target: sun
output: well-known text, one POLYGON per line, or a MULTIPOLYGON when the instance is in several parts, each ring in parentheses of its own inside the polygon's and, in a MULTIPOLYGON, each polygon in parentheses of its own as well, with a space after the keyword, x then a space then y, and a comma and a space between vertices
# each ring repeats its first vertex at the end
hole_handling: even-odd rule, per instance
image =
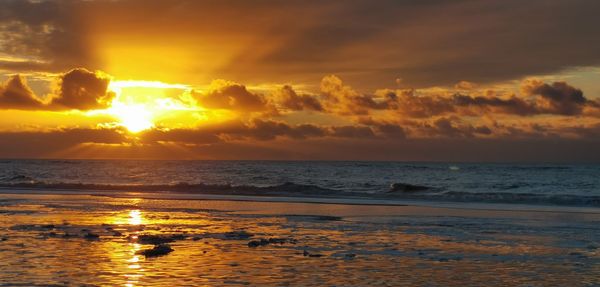
POLYGON ((154 127, 154 124, 152 120, 152 113, 145 108, 143 104, 125 104, 118 102, 113 102, 111 108, 109 108, 108 112, 118 118, 121 126, 125 127, 129 132, 136 133, 154 127))
POLYGON ((125 81, 112 81, 109 85, 109 90, 115 93, 116 95, 109 108, 104 111, 114 117, 118 120, 118 125, 123 127, 132 133, 137 133, 155 127, 155 121, 167 112, 178 109, 177 105, 169 105, 170 99, 165 96, 165 91, 174 89, 179 91, 183 91, 190 88, 185 85, 164 83, 153 81, 141 81, 127 80, 125 81))

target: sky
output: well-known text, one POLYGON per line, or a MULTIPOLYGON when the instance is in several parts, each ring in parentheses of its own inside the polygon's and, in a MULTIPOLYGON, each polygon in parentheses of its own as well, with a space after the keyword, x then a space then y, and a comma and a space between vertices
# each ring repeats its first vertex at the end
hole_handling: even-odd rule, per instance
POLYGON ((0 0, 0 158, 79 158, 315 160, 483 161, 488 162, 600 162, 600 30, 600 1, 567 0, 493 1, 489 0, 423 1, 349 0, 345 1, 139 0, 86 1, 0 0))

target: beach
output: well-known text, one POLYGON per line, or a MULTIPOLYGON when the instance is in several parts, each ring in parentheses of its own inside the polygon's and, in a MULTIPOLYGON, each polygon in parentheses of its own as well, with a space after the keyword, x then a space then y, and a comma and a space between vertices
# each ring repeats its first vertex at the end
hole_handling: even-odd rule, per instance
POLYGON ((293 286, 444 286, 448 285, 495 286, 600 286, 600 227, 600 210, 594 209, 514 205, 491 205, 397 202, 385 205, 330 199, 311 202, 307 199, 222 196, 201 198, 197 195, 154 193, 41 190, 17 190, 3 189, 0 194, 0 286, 200 286, 204 285, 293 286))

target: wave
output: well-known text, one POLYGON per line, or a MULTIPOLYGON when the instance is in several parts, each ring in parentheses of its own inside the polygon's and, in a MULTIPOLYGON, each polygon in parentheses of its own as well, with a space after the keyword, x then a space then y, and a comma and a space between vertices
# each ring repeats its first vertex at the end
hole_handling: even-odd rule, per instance
POLYGON ((569 194, 550 194, 528 193, 491 192, 484 192, 480 193, 453 191, 447 191, 442 193, 426 194, 404 194, 403 199, 438 201, 467 202, 488 203, 528 204, 539 205, 581 206, 584 207, 600 207, 600 196, 571 195, 569 194))
MULTIPOLYGON (((67 183, 63 182, 53 183, 40 182, 25 176, 16 176, 0 183, 0 188, 44 189, 65 190, 114 191, 149 192, 163 192, 256 196, 316 197, 325 198, 346 198, 404 200, 443 201, 458 202, 524 204, 595 207, 600 207, 600 196, 560 194, 521 193, 507 192, 480 192, 448 191, 440 188, 402 183, 393 183, 388 190, 371 193, 351 191, 321 187, 316 185, 301 184, 290 182, 277 185, 267 186, 192 183, 160 184, 143 185, 131 184, 105 184, 83 183, 67 183)), ((500 188, 501 191, 508 188, 500 188)))
POLYGON ((314 185, 298 184, 290 182, 278 185, 270 186, 237 185, 223 184, 207 184, 201 183, 193 184, 187 183, 165 184, 140 185, 134 184, 105 184, 83 183, 67 183, 63 182, 53 183, 49 183, 32 180, 24 180, 26 181, 0 183, 0 187, 5 188, 27 188, 42 189, 75 190, 111 191, 162 192, 175 192, 196 193, 217 194, 240 195, 265 195, 274 196, 278 195, 283 196, 290 195, 333 196, 349 196, 366 195, 363 193, 349 192, 325 188, 314 185))

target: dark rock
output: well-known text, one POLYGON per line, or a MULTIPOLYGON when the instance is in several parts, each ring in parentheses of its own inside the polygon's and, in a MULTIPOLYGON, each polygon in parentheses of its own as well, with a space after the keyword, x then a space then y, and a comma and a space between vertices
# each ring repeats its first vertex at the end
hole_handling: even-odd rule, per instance
POLYGON ((322 254, 314 253, 314 254, 309 252, 306 250, 303 251, 303 256, 307 257, 311 257, 316 258, 325 256, 322 254))
POLYGON ((266 239, 262 238, 258 240, 253 240, 247 243, 249 247, 254 247, 265 246, 271 244, 283 244, 287 243, 296 244, 297 242, 295 239, 291 238, 270 238, 266 239))
POLYGON ((90 240, 99 240, 100 236, 98 234, 90 233, 92 232, 87 232, 84 236, 85 239, 90 240))
POLYGON ((61 236, 64 238, 68 238, 77 237, 77 235, 68 233, 69 232, 63 232, 65 233, 61 236))
POLYGON ((356 254, 352 253, 347 253, 349 254, 345 254, 345 258, 351 259, 356 257, 356 254))
POLYGON ((249 242, 248 243, 248 247, 255 247, 264 246, 269 244, 269 241, 265 239, 262 239, 258 240, 253 240, 249 242))
POLYGON ((43 225, 40 227, 47 229, 54 229, 55 227, 55 225, 53 224, 49 224, 47 225, 43 225))
POLYGON ((160 244, 155 246, 151 249, 142 250, 137 253, 143 255, 146 257, 156 257, 166 255, 174 251, 168 244, 160 244))
POLYGON ((8 239, 8 237, 0 237, 0 241, 7 241, 8 239))
POLYGON ((424 186, 416 185, 401 183, 394 183, 390 185, 390 190, 389 188, 388 193, 399 192, 413 192, 429 190, 431 188, 424 186))
POLYGON ((292 238, 269 238, 269 241, 273 240, 278 243, 283 244, 287 243, 292 244, 297 244, 298 241, 296 239, 292 238))
POLYGON ((249 238, 253 236, 254 235, 243 230, 239 231, 233 231, 224 233, 224 235, 225 239, 232 240, 244 240, 249 238))

